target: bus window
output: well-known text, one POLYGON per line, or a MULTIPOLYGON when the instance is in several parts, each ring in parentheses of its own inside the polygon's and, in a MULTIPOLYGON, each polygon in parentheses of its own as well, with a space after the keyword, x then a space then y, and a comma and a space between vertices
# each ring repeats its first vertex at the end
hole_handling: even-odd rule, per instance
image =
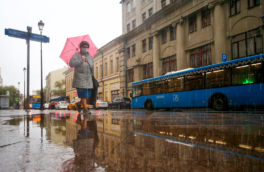
POLYGON ((154 92, 154 94, 158 94, 167 93, 167 82, 166 81, 162 81, 160 82, 156 82, 154 92))
POLYGON ((149 95, 154 94, 154 85, 155 87, 154 83, 150 83, 148 84, 143 84, 142 89, 142 95, 149 95))
POLYGON ((261 63, 256 63, 256 64, 240 66, 236 67, 233 68, 233 85, 239 85, 255 83, 259 83, 261 80, 261 63))
POLYGON ((196 90, 203 89, 203 85, 204 75, 202 74, 198 74, 196 75, 186 76, 185 79, 185 90, 187 91, 192 90, 196 90))
POLYGON ((180 78, 170 79, 168 81, 168 92, 174 92, 183 91, 184 89, 184 77, 178 77, 180 78))
POLYGON ((142 90, 142 85, 138 86, 133 87, 133 97, 141 96, 142 90))
POLYGON ((223 70, 218 70, 211 72, 207 72, 206 75, 206 88, 218 88, 228 86, 232 85, 231 84, 231 70, 229 69, 221 69, 223 70))

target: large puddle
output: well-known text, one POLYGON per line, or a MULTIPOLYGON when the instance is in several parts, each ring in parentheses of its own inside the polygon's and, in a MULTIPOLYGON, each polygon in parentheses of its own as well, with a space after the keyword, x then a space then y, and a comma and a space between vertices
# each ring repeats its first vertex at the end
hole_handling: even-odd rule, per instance
POLYGON ((6 122, 5 125, 17 126, 17 132, 28 140, 22 150, 22 158, 21 162, 29 165, 21 165, 25 171, 118 171, 211 171, 264 171, 264 124, 263 115, 255 114, 251 114, 183 113, 161 112, 152 113, 140 112, 126 112, 125 114, 120 112, 85 116, 64 111, 59 111, 48 114, 24 116, 15 118, 6 122))

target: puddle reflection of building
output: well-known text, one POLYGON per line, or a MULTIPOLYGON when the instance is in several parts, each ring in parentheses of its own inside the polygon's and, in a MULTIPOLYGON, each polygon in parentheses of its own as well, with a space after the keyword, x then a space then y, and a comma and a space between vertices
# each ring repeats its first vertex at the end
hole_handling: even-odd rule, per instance
POLYGON ((256 171, 262 171, 264 168, 264 144, 263 128, 260 126, 252 127, 248 130, 249 125, 244 125, 240 120, 241 126, 225 124, 228 119, 219 121, 218 117, 210 117, 210 120, 205 119, 206 114, 195 114, 193 118, 191 115, 184 116, 180 114, 177 116, 164 116, 157 114, 151 115, 144 119, 142 117, 126 119, 107 114, 97 120, 98 135, 100 140, 99 146, 97 147, 96 152, 101 162, 106 166, 109 171, 127 171, 125 170, 136 171, 210 171, 214 170, 219 171, 243 171, 243 169, 250 171, 257 169, 256 171))

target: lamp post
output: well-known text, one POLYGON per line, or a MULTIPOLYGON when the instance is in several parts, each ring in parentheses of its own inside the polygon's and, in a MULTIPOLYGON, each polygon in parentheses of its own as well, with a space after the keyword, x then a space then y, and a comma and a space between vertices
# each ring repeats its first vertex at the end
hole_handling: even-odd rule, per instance
POLYGON ((18 82, 18 108, 19 110, 19 106, 20 94, 20 82, 18 82))
MULTIPOLYGON (((40 110, 43 110, 43 75, 42 70, 43 72, 42 67, 42 41, 41 44, 41 101, 40 110)), ((44 24, 41 19, 39 23, 38 21, 38 26, 39 28, 41 36, 42 35, 42 31, 44 27, 44 24)))
POLYGON ((24 110, 26 106, 25 105, 25 76, 26 68, 25 67, 23 68, 24 74, 24 110))

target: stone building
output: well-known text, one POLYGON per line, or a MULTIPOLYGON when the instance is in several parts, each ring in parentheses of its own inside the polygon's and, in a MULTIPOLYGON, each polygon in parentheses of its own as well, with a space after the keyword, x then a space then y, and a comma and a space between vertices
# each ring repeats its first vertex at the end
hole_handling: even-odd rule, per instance
POLYGON ((261 16, 264 14, 264 10, 260 0, 122 0, 122 26, 123 33, 122 38, 124 43, 120 50, 124 51, 120 55, 120 66, 124 61, 124 75, 120 69, 120 88, 125 90, 125 95, 131 91, 131 86, 133 82, 163 75, 168 72, 180 70, 188 68, 195 68, 222 62, 222 57, 226 57, 228 61, 252 55, 263 53, 263 24, 261 16))
POLYGON ((51 98, 56 96, 55 91, 56 88, 54 86, 56 81, 65 80, 65 77, 63 73, 64 72, 69 68, 65 67, 64 68, 56 70, 49 72, 49 73, 46 77, 46 90, 47 88, 46 95, 46 99, 45 101, 49 102, 51 98))
POLYGON ((69 69, 67 70, 63 73, 65 76, 66 92, 66 96, 70 97, 70 101, 74 100, 77 96, 78 97, 77 93, 77 89, 72 87, 72 83, 74 74, 74 70, 69 69))
POLYGON ((111 101, 115 98, 120 96, 126 91, 120 89, 120 71, 124 71, 124 65, 120 64, 120 57, 119 59, 120 53, 120 48, 122 44, 123 46, 123 41, 122 36, 121 36, 117 38, 108 43, 99 49, 98 50, 94 57, 94 74, 99 84, 98 93, 98 98, 107 101, 111 101))

